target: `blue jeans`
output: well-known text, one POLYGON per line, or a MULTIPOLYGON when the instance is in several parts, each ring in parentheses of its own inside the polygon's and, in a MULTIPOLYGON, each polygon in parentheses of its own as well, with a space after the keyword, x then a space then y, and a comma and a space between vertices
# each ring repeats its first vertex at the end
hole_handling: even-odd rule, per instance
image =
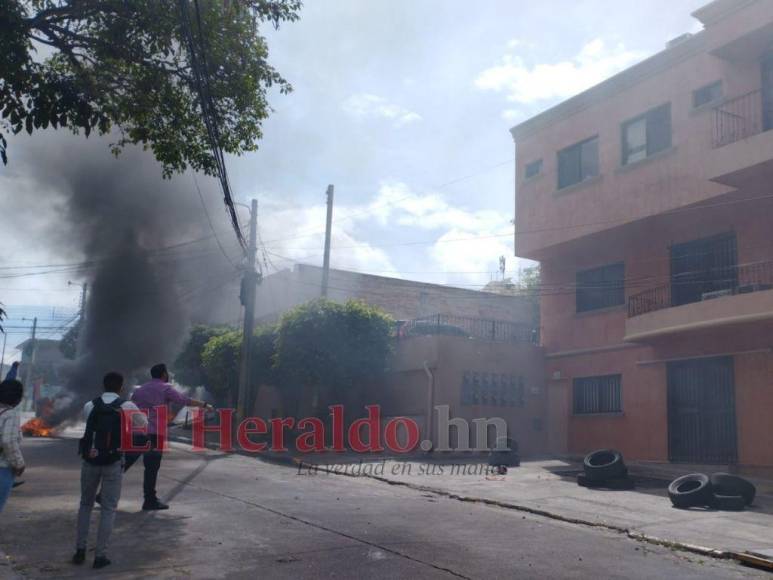
POLYGON ((13 485, 14 481, 14 476, 12 471, 10 468, 0 467, 0 512, 2 512, 13 485))

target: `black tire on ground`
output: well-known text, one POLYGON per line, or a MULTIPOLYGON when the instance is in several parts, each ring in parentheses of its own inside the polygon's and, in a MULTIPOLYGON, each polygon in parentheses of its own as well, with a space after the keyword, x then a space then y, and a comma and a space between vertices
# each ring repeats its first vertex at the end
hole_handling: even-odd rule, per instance
POLYGON ((714 501, 713 490, 709 477, 704 474, 689 474, 672 481, 668 488, 668 493, 673 505, 678 508, 686 508, 712 505, 714 501))
POLYGON ((727 495, 715 494, 712 506, 713 507, 720 510, 731 511, 743 511, 747 505, 744 497, 740 495, 727 495))
POLYGON ((745 479, 735 475, 724 473, 715 473, 710 478, 715 494, 725 496, 743 496, 747 506, 753 503, 756 493, 756 488, 752 483, 745 479))
POLYGON ((610 449, 605 449, 592 452, 585 457, 583 464, 585 475, 589 478, 598 481, 602 481, 615 478, 624 477, 627 472, 623 459, 622 454, 618 451, 610 449))

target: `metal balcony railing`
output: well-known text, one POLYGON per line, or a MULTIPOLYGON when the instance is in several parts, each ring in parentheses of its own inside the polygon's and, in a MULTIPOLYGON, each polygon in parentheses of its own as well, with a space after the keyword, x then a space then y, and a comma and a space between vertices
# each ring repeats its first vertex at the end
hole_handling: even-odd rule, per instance
POLYGON ((538 343, 538 332, 530 325, 507 321, 472 318, 438 314, 407 321, 401 321, 397 323, 396 334, 398 338, 427 335, 446 335, 480 339, 498 342, 538 343))
POLYGON ((761 90, 757 90, 727 101, 714 108, 713 139, 713 148, 722 147, 761 133, 767 129, 761 90))
POLYGON ((773 262, 759 262, 729 268, 725 267, 719 272, 687 273, 669 284, 649 289, 628 298, 628 317, 631 318, 652 312, 686 304, 709 300, 729 295, 744 294, 773 289, 773 262), (691 300, 679 302, 674 299, 674 294, 692 296, 691 300), (689 288, 693 292, 684 292, 689 288))

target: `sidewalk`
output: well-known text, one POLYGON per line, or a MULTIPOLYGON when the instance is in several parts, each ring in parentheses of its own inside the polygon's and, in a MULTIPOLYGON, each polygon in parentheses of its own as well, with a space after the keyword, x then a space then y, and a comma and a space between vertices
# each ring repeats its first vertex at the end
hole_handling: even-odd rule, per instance
POLYGON ((641 465, 631 470, 638 487, 632 491, 591 490, 577 485, 575 476, 581 472, 581 465, 559 460, 526 462, 520 467, 510 469, 506 476, 485 475, 474 467, 480 463, 443 462, 433 458, 431 462, 389 460, 370 462, 371 469, 359 469, 365 476, 465 501, 482 502, 502 507, 530 512, 573 523, 603 527, 626 534, 630 537, 719 557, 733 557, 743 552, 773 550, 773 495, 758 494, 753 506, 742 512, 725 512, 709 509, 680 510, 673 508, 667 494, 668 481, 651 477, 641 465), (376 473, 372 472, 379 463, 384 467, 376 473))
MULTIPOLYGON (((569 459, 527 461, 517 468, 511 468, 506 476, 485 474, 485 457, 460 457, 423 454, 400 458, 348 453, 317 454, 263 453, 256 457, 265 461, 290 465, 306 472, 311 470, 321 475, 359 477, 366 477, 460 500, 484 503, 523 511, 577 524, 603 527, 637 539, 722 558, 734 558, 748 551, 773 551, 773 480, 752 478, 759 490, 754 505, 741 512, 720 511, 707 508, 684 510, 673 508, 667 494, 668 483, 676 477, 695 471, 696 466, 633 463, 629 469, 637 484, 634 491, 617 491, 582 488, 576 484, 576 477, 582 470, 581 463, 569 459)), ((189 443, 189 435, 180 432, 173 438, 189 443)))

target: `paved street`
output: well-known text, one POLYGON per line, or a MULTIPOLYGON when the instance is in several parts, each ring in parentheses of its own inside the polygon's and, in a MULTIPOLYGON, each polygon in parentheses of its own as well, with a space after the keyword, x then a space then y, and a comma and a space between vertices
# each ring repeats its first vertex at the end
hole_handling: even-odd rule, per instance
MULTIPOLYGON (((466 503, 368 479, 323 475, 299 475, 296 469, 264 463, 247 457, 192 453, 178 444, 163 462, 159 491, 174 506, 167 512, 141 513, 141 468, 133 470, 126 479, 110 555, 115 564, 99 575, 88 568, 75 568, 68 563, 72 550, 79 469, 74 440, 26 440, 25 453, 31 467, 25 476, 27 482, 11 497, 0 527, 0 549, 10 556, 16 575, 32 578, 101 577, 120 578, 319 578, 701 578, 770 577, 764 573, 734 564, 641 543, 612 532, 557 521, 510 510, 466 503)), ((13 577, 8 567, 1 567, 0 573, 13 577)))

